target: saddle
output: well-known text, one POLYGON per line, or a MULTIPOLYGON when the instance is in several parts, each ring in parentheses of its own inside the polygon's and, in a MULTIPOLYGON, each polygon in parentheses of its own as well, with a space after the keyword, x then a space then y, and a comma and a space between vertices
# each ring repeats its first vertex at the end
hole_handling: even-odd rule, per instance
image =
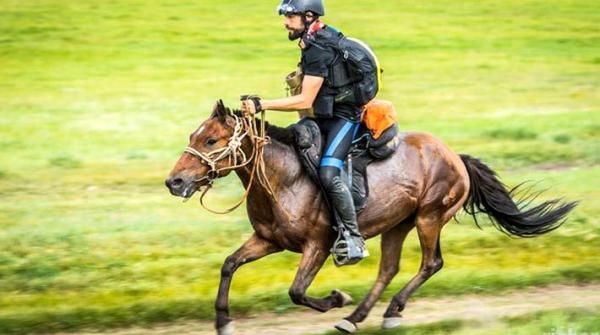
MULTIPOLYGON (((342 177, 350 189, 357 214, 363 210, 367 201, 369 193, 367 174, 366 168, 370 162, 387 159, 397 148, 401 142, 396 122, 381 132, 376 139, 372 131, 362 123, 356 137, 352 144, 345 162, 342 177)), ((318 170, 325 140, 314 118, 305 117, 291 127, 295 137, 295 147, 303 166, 315 184, 320 185, 318 170)))

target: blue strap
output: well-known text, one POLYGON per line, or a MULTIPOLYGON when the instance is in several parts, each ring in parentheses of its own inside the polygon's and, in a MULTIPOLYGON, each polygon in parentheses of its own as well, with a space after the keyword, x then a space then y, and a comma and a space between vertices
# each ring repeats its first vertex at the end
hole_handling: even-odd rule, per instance
POLYGON ((354 124, 348 121, 346 121, 346 123, 342 128, 336 135, 329 147, 328 147, 324 156, 333 156, 333 154, 340 143, 349 131, 350 131, 354 124))
POLYGON ((322 159, 320 165, 322 167, 326 166, 335 167, 341 170, 343 169, 343 161, 339 159, 331 157, 326 157, 322 159))

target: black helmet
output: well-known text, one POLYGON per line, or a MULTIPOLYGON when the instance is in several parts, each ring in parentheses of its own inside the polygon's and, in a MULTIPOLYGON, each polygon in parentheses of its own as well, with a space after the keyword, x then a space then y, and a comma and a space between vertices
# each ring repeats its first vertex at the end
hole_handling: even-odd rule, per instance
POLYGON ((312 12, 318 16, 324 16, 325 14, 323 0, 282 0, 281 4, 277 8, 279 15, 302 14, 308 11, 312 12))

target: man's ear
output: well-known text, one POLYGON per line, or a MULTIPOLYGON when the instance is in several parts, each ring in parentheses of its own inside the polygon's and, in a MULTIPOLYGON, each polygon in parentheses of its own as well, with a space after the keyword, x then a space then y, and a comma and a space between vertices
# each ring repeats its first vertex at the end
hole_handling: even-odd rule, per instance
POLYGON ((313 22, 314 22, 317 17, 311 12, 309 11, 304 14, 304 22, 308 23, 309 25, 313 22))

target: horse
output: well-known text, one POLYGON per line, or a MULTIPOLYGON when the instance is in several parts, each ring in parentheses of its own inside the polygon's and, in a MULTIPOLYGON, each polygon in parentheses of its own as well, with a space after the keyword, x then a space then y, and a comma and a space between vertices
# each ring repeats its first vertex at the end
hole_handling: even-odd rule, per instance
MULTIPOLYGON (((335 290, 322 299, 306 295, 307 289, 329 256, 331 247, 337 236, 332 227, 331 216, 324 195, 303 169, 293 145, 292 130, 264 123, 264 114, 260 123, 255 116, 245 116, 228 108, 219 100, 208 118, 190 135, 188 147, 178 160, 165 182, 172 195, 188 198, 204 187, 206 192, 214 180, 235 171, 245 189, 247 215, 254 230, 254 234, 223 262, 215 306, 216 314, 215 327, 219 335, 233 334, 234 328, 229 313, 229 290, 233 274, 240 266, 268 255, 286 250, 303 254, 289 293, 292 302, 322 312, 348 305, 353 299, 343 291, 335 290)), ((533 207, 527 202, 513 200, 515 189, 509 190, 502 184, 493 170, 479 160, 468 155, 458 155, 436 138, 426 133, 399 132, 401 144, 389 158, 371 163, 367 168, 370 191, 366 206, 358 215, 359 229, 366 239, 381 235, 381 257, 376 282, 354 311, 335 326, 338 330, 350 333, 357 331, 357 324, 364 320, 384 290, 398 272, 403 243, 410 230, 416 229, 422 253, 419 271, 391 300, 383 316, 383 329, 400 326, 400 316, 410 296, 443 266, 440 238, 442 227, 462 208, 474 217, 478 213, 485 213, 499 230, 518 237, 533 237, 557 229, 577 203, 551 199, 533 207)))

